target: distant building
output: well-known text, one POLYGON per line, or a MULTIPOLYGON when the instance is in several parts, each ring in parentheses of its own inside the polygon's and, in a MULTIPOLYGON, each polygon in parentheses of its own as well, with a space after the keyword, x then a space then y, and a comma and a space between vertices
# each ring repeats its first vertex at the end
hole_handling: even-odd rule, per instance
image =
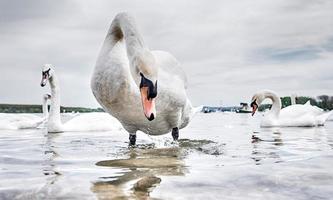
POLYGON ((249 107, 248 103, 244 103, 242 102, 240 103, 241 107, 240 109, 235 112, 239 113, 251 113, 252 112, 250 107, 249 107))
POLYGON ((237 106, 225 107, 218 107, 208 106, 204 106, 202 110, 203 113, 221 112, 236 112, 242 107, 237 106))

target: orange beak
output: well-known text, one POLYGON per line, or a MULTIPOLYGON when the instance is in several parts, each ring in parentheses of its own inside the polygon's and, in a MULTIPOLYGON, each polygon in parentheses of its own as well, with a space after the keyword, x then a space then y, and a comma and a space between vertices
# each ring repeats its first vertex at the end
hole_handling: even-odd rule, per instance
POLYGON ((147 87, 143 87, 140 89, 142 104, 144 113, 147 119, 150 121, 154 120, 156 117, 155 99, 156 98, 148 98, 148 92, 149 88, 147 87))

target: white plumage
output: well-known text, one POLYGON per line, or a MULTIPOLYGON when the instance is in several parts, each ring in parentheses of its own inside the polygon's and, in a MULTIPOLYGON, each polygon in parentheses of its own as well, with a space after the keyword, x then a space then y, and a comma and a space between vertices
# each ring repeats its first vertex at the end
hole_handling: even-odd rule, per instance
POLYGON ((316 106, 312 106, 309 100, 305 105, 297 104, 291 105, 282 109, 281 108, 281 100, 275 92, 268 90, 265 90, 258 92, 253 96, 252 101, 252 105, 254 102, 258 105, 260 105, 264 99, 268 98, 272 100, 273 103, 270 111, 266 112, 261 122, 261 127, 273 127, 277 126, 284 127, 303 127, 322 126, 328 118, 333 112, 333 111, 328 112, 324 112, 323 110, 316 106))

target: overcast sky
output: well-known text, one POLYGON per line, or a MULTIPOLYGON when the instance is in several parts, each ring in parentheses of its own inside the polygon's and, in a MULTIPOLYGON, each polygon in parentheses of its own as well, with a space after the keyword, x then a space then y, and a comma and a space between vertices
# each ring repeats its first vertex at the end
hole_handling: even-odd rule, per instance
POLYGON ((119 12, 127 11, 134 16, 147 46, 151 49, 169 51, 181 62, 189 81, 188 94, 193 104, 228 105, 237 105, 241 101, 249 101, 255 91, 266 88, 274 90, 281 95, 295 94, 314 96, 325 94, 333 95, 333 0, 276 0, 272 1, 262 0, 241 0, 237 1, 211 0, 192 1, 176 0, 170 1, 153 0, 149 1, 121 0, 90 1, 74 0, 32 0, 26 1, 0 0, 0 103, 40 103, 42 94, 48 92, 49 88, 41 88, 39 85, 41 77, 41 68, 44 63, 50 63, 54 65, 61 82, 62 104, 68 106, 86 106, 95 107, 99 106, 95 100, 90 89, 90 79, 98 53, 113 17, 119 12))

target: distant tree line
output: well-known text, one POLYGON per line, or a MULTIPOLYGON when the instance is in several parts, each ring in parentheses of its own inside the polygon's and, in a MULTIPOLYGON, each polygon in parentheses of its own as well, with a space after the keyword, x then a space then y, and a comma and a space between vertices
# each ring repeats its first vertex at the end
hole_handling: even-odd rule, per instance
MULTIPOLYGON (((33 105, 23 104, 25 105, 19 104, 0 104, 0 113, 41 113, 42 111, 42 106, 40 105, 33 105)), ((62 113, 67 112, 78 112, 82 113, 91 112, 103 112, 105 111, 101 108, 94 108, 74 107, 67 107, 61 106, 60 109, 62 113)))
MULTIPOLYGON (((42 107, 41 105, 15 104, 0 104, 0 113, 41 113, 42 111, 42 107)), ((321 95, 316 98, 301 96, 296 97, 296 103, 299 104, 305 104, 309 99, 311 104, 312 105, 317 106, 325 110, 325 111, 329 110, 333 110, 333 96, 323 95, 321 95)), ((105 111, 101 108, 96 108, 74 107, 67 107, 61 106, 60 109, 62 113, 67 112, 78 112, 82 113, 91 112, 103 112, 105 111)), ((288 96, 284 96, 286 97, 281 97, 282 108, 286 107, 290 105, 291 105, 291 98, 288 96)), ((258 110, 261 111, 271 108, 271 104, 263 104, 259 106, 258 110)), ((237 108, 235 107, 229 107, 232 108, 237 108)))
MULTIPOLYGON (((316 98, 309 97, 305 96, 300 96, 296 97, 296 104, 304 104, 308 101, 310 100, 311 105, 317 106, 321 108, 326 111, 331 110, 333 110, 333 96, 323 95, 321 95, 316 98)), ((281 97, 282 108, 286 107, 290 105, 291 105, 291 97, 287 96, 283 97, 281 97)), ((260 112, 266 109, 270 109, 271 105, 272 104, 263 104, 258 108, 260 112)))

